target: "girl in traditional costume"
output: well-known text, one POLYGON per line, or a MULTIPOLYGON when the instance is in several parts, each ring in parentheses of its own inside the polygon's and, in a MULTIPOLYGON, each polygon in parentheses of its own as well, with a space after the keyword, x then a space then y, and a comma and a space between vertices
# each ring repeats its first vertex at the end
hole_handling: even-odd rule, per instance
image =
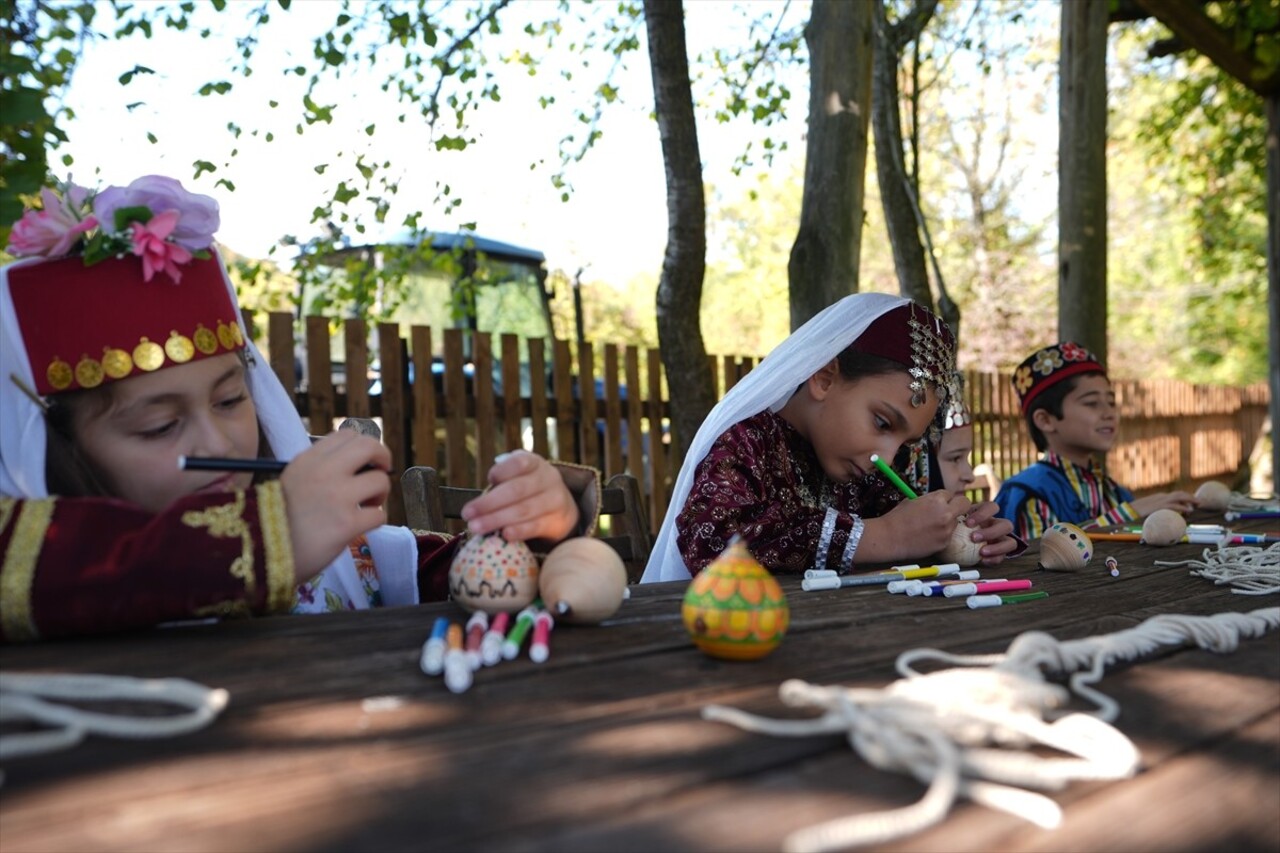
MULTIPOLYGON (((95 195, 71 185, 62 195, 44 190, 42 210, 29 212, 13 229, 8 252, 23 259, 0 270, 0 590, 0 639, 16 640, 117 630, 194 617, 276 612, 315 612, 417 603, 421 598, 442 598, 456 538, 384 525, 390 455, 375 439, 342 430, 312 445, 292 401, 245 332, 232 285, 211 243, 219 212, 213 198, 187 193, 176 180, 152 175, 95 195), (252 474, 179 470, 179 456, 291 459, 279 478, 252 474)), ((586 519, 558 472, 542 458, 520 451, 500 459, 488 475, 492 488, 463 512, 472 533, 500 530, 509 538, 560 540, 586 519)))
POLYGON ((940 491, 907 500, 875 469, 870 456, 892 461, 904 446, 920 442, 936 425, 934 419, 955 369, 954 339, 949 329, 927 309, 905 299, 883 294, 854 294, 823 310, 791 335, 730 390, 709 415, 694 438, 675 484, 672 500, 642 580, 646 582, 688 578, 718 556, 734 535, 741 536, 759 562, 773 572, 798 572, 817 567, 848 573, 860 565, 923 560, 948 545, 958 521, 967 519, 987 565, 993 565, 1017 547, 1007 522, 996 520, 994 503, 974 507, 962 494, 940 491))

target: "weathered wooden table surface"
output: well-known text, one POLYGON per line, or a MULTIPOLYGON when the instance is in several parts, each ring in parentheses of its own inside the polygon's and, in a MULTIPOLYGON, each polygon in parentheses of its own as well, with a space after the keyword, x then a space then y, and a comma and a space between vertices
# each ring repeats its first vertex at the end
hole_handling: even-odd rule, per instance
MULTIPOLYGON (((1158 613, 1210 614, 1275 606, 1277 596, 1244 597, 1180 569, 1154 568, 1153 560, 1197 556, 1204 547, 1101 543, 1092 565, 1079 574, 1051 574, 1036 569, 1036 549, 986 576, 1032 577, 1050 599, 974 612, 955 599, 910 599, 869 588, 805 594, 794 579, 784 583, 792 609, 791 631, 776 653, 758 662, 723 662, 705 657, 689 643, 680 620, 681 583, 640 586, 615 618, 602 627, 557 626, 548 663, 517 660, 479 671, 471 691, 455 696, 418 669, 419 650, 437 614, 463 615, 450 604, 315 617, 281 617, 0 649, 3 670, 183 677, 231 691, 230 705, 208 729, 176 738, 141 743, 94 738, 68 751, 8 761, 0 794, 0 848, 6 853, 33 850, 718 850, 776 850, 790 832, 835 817, 908 805, 924 793, 918 782, 870 768, 838 737, 784 739, 746 733, 699 717, 700 707, 713 702, 785 717, 776 689, 785 678, 880 688, 894 680, 893 661, 903 650, 928 646, 959 652, 1003 652, 1018 633, 1034 628, 1068 640, 1127 629, 1158 613), (1120 559, 1121 576, 1113 579, 1101 563, 1107 553, 1120 559)), ((1141 749, 1142 770, 1128 781, 1077 783, 1052 796, 1066 811, 1063 825, 1052 831, 961 801, 942 824, 880 850, 1280 850, 1280 634, 1273 632, 1226 655, 1182 648, 1112 672, 1100 685, 1123 709, 1116 725, 1141 749)))

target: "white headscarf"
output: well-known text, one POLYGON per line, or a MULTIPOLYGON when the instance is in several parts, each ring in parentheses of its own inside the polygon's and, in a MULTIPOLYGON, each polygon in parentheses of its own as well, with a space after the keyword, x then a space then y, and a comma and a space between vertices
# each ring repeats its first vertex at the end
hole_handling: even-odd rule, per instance
MULTIPOLYGON (((9 272, 21 266, 44 261, 35 257, 0 268, 0 452, 0 496, 31 499, 48 498, 46 478, 46 428, 41 408, 10 379, 10 375, 20 378, 30 390, 36 387, 11 295, 9 272)), ((251 339, 241 317, 235 290, 219 255, 219 268, 240 322, 248 359, 247 384, 256 407, 258 419, 276 457, 287 461, 310 446, 310 439, 290 396, 251 339)), ((345 550, 323 571, 331 586, 339 586, 358 609, 368 608, 368 600, 349 553, 345 550)), ((395 555, 384 562, 403 562, 406 538, 413 535, 404 528, 384 527, 366 534, 378 565, 381 551, 395 555)), ((417 603, 417 586, 398 582, 413 573, 387 571, 393 582, 383 581, 383 600, 387 605, 417 603)))
POLYGON ((767 409, 779 411, 799 386, 856 340, 881 315, 908 302, 905 298, 879 293, 860 293, 847 296, 820 312, 796 330, 730 390, 704 420, 692 442, 676 481, 672 497, 648 563, 641 579, 642 583, 689 579, 691 575, 677 547, 675 523, 691 489, 696 469, 718 438, 732 426, 767 409))

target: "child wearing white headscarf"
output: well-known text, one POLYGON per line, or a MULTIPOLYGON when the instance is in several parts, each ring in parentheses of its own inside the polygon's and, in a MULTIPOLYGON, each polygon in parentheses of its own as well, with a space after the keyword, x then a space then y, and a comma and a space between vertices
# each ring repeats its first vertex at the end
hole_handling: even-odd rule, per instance
MULTIPOLYGON (((418 603, 422 593, 439 596, 457 538, 384 525, 390 453, 376 440, 350 432, 338 432, 312 445, 290 397, 245 332, 234 290, 212 245, 219 215, 215 200, 187 192, 172 178, 149 176, 92 196, 78 187, 43 192, 44 209, 29 212, 13 229, 8 251, 24 259, 0 269, 0 637, 13 640, 117 630, 191 617, 276 612, 311 612, 418 603), (279 479, 246 473, 179 471, 179 456, 290 459, 279 479)), ((558 540, 571 532, 583 516, 560 475, 542 458, 520 450, 499 460, 489 474, 492 488, 463 512, 473 534, 499 530, 508 538, 558 540)))
POLYGON ((905 445, 916 444, 936 427, 936 414, 955 372, 954 340, 948 328, 926 308, 899 297, 870 293, 850 295, 819 313, 791 335, 731 389, 704 421, 689 449, 642 582, 687 579, 714 559, 735 535, 743 538, 756 559, 773 572, 800 572, 813 567, 848 573, 858 565, 920 559, 939 552, 949 541, 959 519, 970 525, 987 564, 995 564, 1015 548, 1008 523, 994 519, 995 504, 972 505, 963 495, 938 491, 906 502, 870 461, 873 454, 890 463, 905 445))

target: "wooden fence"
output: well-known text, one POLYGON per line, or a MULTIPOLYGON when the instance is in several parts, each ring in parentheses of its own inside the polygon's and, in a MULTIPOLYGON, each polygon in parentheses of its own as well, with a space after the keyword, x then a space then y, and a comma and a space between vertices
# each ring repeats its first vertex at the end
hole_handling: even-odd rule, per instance
MULTIPOLYGON (((305 385, 298 384, 295 368, 293 315, 281 312, 269 314, 264 350, 285 388, 296 387, 295 402, 313 434, 329 433, 336 419, 350 416, 379 418, 397 471, 414 464, 435 466, 450 485, 478 486, 497 453, 523 446, 550 458, 596 465, 607 476, 627 471, 639 480, 654 531, 660 526, 670 488, 680 465, 668 432, 668 388, 658 351, 629 345, 585 343, 573 354, 569 342, 498 336, 495 354, 491 335, 413 326, 405 339, 396 324, 376 324, 381 394, 370 395, 366 381, 334 386, 329 318, 305 317, 305 385), (465 357, 465 336, 471 337, 471 358, 465 357)), ((1199 386, 1164 380, 1115 382, 1122 417, 1122 439, 1108 456, 1109 470, 1118 480, 1140 492, 1191 485, 1212 477, 1232 481, 1248 458, 1267 418, 1268 388, 1264 382, 1245 388, 1199 386)), ((966 393, 975 417, 975 464, 987 463, 1001 480, 1031 463, 1038 456, 1025 430, 1008 375, 967 372, 966 393)), ((345 377, 366 377, 370 363, 369 328, 363 320, 346 320, 340 330, 345 377)), ((712 356, 709 365, 721 396, 755 365, 754 357, 712 356)), ((392 523, 404 523, 398 481, 388 508, 392 523)))

